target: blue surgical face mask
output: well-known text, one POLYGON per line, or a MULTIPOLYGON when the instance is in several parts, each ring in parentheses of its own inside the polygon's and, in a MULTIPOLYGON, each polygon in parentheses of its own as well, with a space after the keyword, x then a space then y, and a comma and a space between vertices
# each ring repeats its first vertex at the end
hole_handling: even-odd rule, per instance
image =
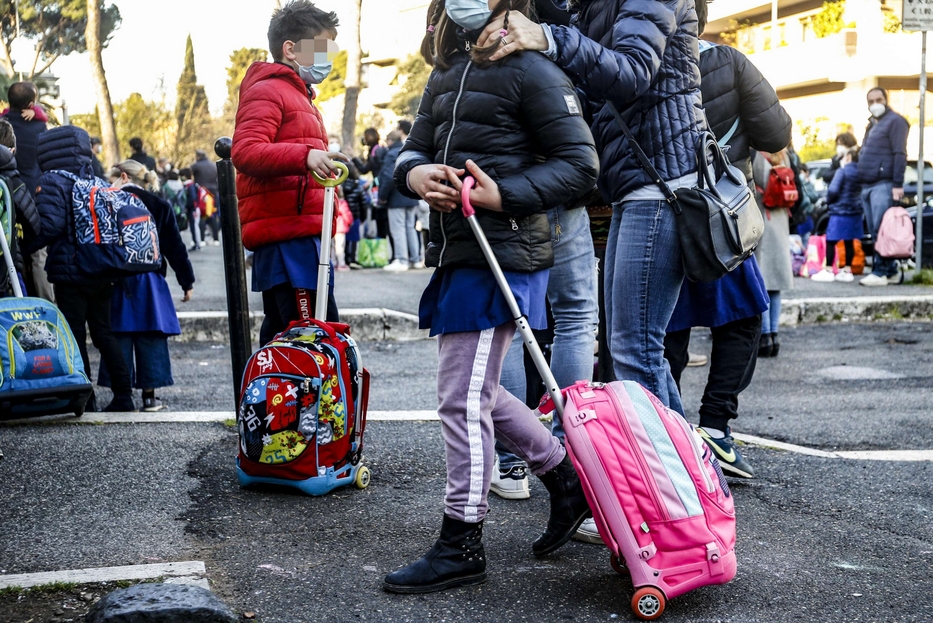
POLYGON ((298 65, 298 72, 301 79, 309 86, 319 84, 324 81, 331 71, 333 66, 332 62, 326 63, 317 63, 310 66, 306 66, 298 65))
POLYGON ((447 0, 446 5, 446 12, 449 18, 459 26, 468 31, 473 31, 481 28, 486 25, 492 15, 492 11, 487 0, 447 0))

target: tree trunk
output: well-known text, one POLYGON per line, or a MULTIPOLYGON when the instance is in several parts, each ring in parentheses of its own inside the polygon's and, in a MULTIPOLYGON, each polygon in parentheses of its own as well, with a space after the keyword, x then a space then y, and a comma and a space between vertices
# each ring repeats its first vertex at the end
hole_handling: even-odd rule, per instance
POLYGON ((345 85, 346 89, 344 110, 341 137, 341 145, 344 150, 353 145, 356 126, 357 107, 360 88, 361 61, 362 55, 360 36, 360 27, 362 0, 354 0, 351 5, 354 12, 351 17, 349 25, 349 32, 347 37, 349 41, 345 85))
POLYGON ((100 28, 101 14, 99 0, 87 0, 87 23, 85 33, 92 71, 94 79, 98 103, 98 113, 101 130, 101 138, 105 166, 117 164, 120 160, 119 144, 116 135, 113 106, 102 60, 102 43, 100 37, 100 28))

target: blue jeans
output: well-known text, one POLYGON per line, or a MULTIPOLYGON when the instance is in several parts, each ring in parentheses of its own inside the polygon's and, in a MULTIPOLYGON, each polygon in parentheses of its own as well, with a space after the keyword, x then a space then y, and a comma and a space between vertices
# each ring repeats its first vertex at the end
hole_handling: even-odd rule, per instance
MULTIPOLYGON (((597 280, 595 255, 588 217, 585 207, 570 210, 554 209, 548 211, 555 259, 554 267, 550 269, 547 294, 554 320, 554 340, 551 359, 551 368, 559 387, 567 387, 580 380, 591 380, 593 374, 595 333, 598 321, 597 280)), ((520 334, 516 331, 504 363, 500 379, 501 386, 524 402, 527 390, 525 373, 523 344, 520 334)), ((500 467, 503 471, 524 462, 497 443, 500 467)), ((563 440, 563 430, 559 418, 555 417, 552 422, 552 432, 563 440)))
POLYGON ((420 258, 420 243, 418 233, 415 228, 417 212, 417 207, 390 207, 388 211, 389 229, 392 240, 394 258, 404 264, 413 264, 418 262, 420 258))
MULTIPOLYGON (((885 213, 894 203, 892 198, 893 182, 889 181, 884 181, 862 187, 861 199, 867 222, 873 238, 877 242, 878 231, 885 213)), ((897 260, 882 258, 875 252, 873 259, 872 273, 879 276, 890 277, 897 274, 897 260)))
POLYGON ((769 308, 762 313, 762 321, 761 334, 764 335, 776 333, 778 332, 782 301, 781 295, 781 291, 767 291, 770 298, 769 308))
POLYGON ((607 337, 616 378, 621 381, 634 381, 640 383, 671 409, 683 414, 681 399, 668 362, 664 356, 664 341, 669 322, 679 297, 684 274, 676 216, 666 201, 637 200, 614 204, 605 261, 605 292, 607 337))

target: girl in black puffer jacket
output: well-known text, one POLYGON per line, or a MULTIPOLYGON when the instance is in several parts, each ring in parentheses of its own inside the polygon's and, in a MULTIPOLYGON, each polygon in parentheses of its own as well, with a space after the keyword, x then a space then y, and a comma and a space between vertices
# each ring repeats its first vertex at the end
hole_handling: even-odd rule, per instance
POLYGON ((434 0, 428 10, 428 32, 421 53, 434 65, 411 133, 397 161, 395 187, 412 198, 424 198, 432 207, 426 262, 438 268, 421 301, 421 324, 439 337, 438 412, 444 428, 447 470, 446 508, 439 540, 423 558, 385 577, 384 588, 390 592, 419 593, 484 582, 486 575, 481 533, 494 461, 496 437, 525 461, 551 492, 551 514, 546 531, 531 547, 541 557, 565 544, 590 512, 579 482, 561 444, 538 421, 533 411, 499 386, 500 369, 516 328, 467 221, 459 210, 460 177, 468 173, 478 182, 470 196, 489 241, 532 328, 542 328, 546 325, 544 300, 549 266, 553 264, 550 227, 544 210, 574 201, 594 186, 599 166, 594 144, 569 78, 540 53, 524 53, 493 64, 487 60, 502 41, 480 50, 472 45, 491 18, 513 10, 529 13, 530 0, 452 0, 434 0))

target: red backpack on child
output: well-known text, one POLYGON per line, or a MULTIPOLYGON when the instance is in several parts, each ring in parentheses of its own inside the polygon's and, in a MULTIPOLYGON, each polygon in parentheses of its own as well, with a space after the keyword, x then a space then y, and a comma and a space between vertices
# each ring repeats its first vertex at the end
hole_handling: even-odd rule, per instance
POLYGON ((772 209, 793 208, 800 196, 796 185, 794 171, 788 166, 773 166, 769 174, 769 178, 764 191, 763 200, 765 207, 772 209))

